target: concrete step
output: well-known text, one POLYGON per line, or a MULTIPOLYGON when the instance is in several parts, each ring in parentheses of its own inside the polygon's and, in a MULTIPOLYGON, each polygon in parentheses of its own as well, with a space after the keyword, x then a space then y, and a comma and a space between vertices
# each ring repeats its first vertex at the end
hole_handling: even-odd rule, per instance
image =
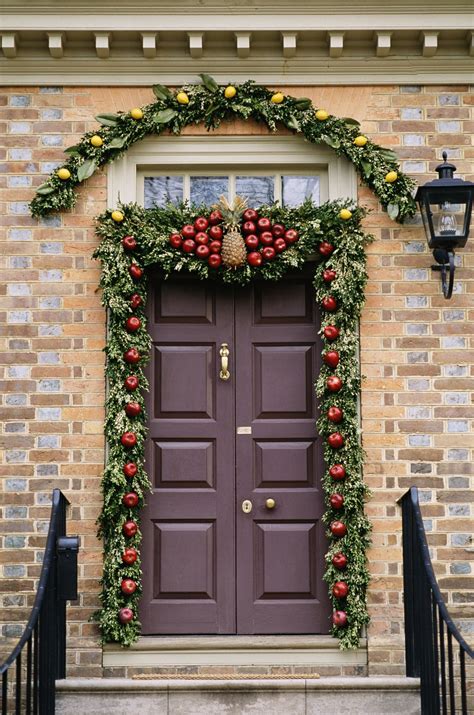
POLYGON ((89 679, 70 679, 57 681, 57 715, 84 715, 92 712, 96 715, 122 715, 127 712, 138 712, 143 715, 363 715, 415 715, 420 713, 418 678, 380 677, 323 677, 319 679, 290 678, 258 679, 189 679, 136 680, 121 678, 89 679))

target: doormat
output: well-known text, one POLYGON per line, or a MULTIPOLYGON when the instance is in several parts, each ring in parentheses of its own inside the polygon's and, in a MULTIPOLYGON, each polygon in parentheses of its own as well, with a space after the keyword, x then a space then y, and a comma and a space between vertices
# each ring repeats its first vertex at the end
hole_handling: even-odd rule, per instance
POLYGON ((293 679, 320 679, 319 673, 312 673, 310 674, 136 674, 132 676, 133 680, 221 680, 270 680, 293 679))

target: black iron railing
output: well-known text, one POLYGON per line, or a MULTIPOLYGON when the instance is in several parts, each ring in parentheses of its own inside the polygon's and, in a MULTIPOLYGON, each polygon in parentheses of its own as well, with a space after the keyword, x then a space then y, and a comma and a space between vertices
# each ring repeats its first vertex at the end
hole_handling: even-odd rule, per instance
POLYGON ((406 671, 407 677, 420 677, 421 715, 456 714, 468 715, 466 679, 466 658, 473 658, 474 653, 462 637, 448 613, 433 570, 418 500, 418 489, 413 487, 401 497, 403 525, 403 550, 406 671))
POLYGON ((25 629, 18 643, 10 655, 0 667, 2 683, 2 715, 9 713, 32 715, 55 715, 55 680, 66 676, 66 600, 77 598, 77 563, 78 537, 66 537, 66 508, 69 502, 59 489, 53 489, 51 517, 39 582, 34 604, 25 629))

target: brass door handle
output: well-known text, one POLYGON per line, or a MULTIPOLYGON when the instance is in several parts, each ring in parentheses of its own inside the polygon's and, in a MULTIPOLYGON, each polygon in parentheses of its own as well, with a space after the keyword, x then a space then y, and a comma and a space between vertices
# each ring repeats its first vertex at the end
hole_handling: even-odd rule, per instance
POLYGON ((276 505, 276 501, 272 498, 267 498, 269 499, 266 499, 265 505, 267 509, 274 509, 276 505))
POLYGON ((227 343, 222 343, 219 352, 221 359, 221 369, 219 375, 220 379, 227 381, 230 377, 230 373, 228 369, 229 361, 229 356, 230 352, 227 343))

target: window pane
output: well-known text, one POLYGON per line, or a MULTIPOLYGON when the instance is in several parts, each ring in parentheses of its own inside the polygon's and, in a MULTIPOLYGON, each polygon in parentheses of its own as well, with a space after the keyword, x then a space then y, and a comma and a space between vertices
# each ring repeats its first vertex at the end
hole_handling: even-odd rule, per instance
POLYGON ((183 201, 183 176, 156 176, 154 177, 145 177, 144 182, 144 205, 146 209, 152 208, 155 206, 162 207, 170 202, 175 204, 183 201))
POLYGON ((272 204, 274 200, 274 176, 236 176, 236 194, 247 199, 249 207, 253 208, 265 204, 272 204))
POLYGON ((222 194, 228 198, 228 177, 224 176, 211 177, 207 176, 192 176, 190 179, 190 202, 196 204, 204 204, 209 206, 217 202, 222 194))
POLYGON ((320 202, 320 185, 318 176, 300 176, 290 175, 288 176, 282 176, 282 200, 283 206, 294 207, 301 205, 305 199, 310 199, 318 206, 320 202))

